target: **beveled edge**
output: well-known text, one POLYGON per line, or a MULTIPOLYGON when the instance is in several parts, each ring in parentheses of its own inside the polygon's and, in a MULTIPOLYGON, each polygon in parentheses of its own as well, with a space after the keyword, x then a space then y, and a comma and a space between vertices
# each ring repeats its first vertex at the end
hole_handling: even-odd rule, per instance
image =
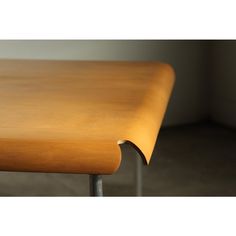
MULTIPOLYGON (((123 140, 121 139, 117 141, 118 146, 119 145, 121 153, 121 157, 120 164, 123 157, 122 154, 122 149, 123 145, 127 145, 138 153, 140 158, 141 158, 144 165, 149 165, 151 158, 152 157, 145 156, 144 152, 142 151, 142 147, 140 147, 133 142, 133 141, 126 139, 123 140)), ((173 89, 175 83, 176 75, 174 68, 169 64, 168 63, 164 63, 156 62, 156 63, 159 67, 161 64, 163 71, 164 69, 165 73, 169 74, 169 78, 171 81, 170 92, 167 104, 166 103, 165 111, 163 115, 162 121, 163 121, 165 113, 167 109, 168 105, 173 89)), ((156 130, 156 138, 152 144, 153 148, 151 152, 152 154, 153 152, 157 138, 158 137, 161 125, 160 123, 160 127, 156 130)), ((118 166, 116 170, 120 167, 118 166)))
MULTIPOLYGON (((143 162, 144 165, 148 165, 147 159, 146 158, 144 154, 140 148, 134 143, 132 141, 126 140, 118 140, 117 144, 118 144, 122 152, 122 149, 123 145, 127 145, 138 153, 143 162)), ((120 157, 124 158, 122 156, 120 157)), ((120 154, 122 155, 122 153, 120 154)))

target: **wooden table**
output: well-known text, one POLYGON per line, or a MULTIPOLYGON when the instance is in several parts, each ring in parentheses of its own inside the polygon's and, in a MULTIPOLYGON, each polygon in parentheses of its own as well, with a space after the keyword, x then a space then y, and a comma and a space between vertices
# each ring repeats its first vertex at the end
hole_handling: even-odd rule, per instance
POLYGON ((92 185, 95 196, 98 187, 101 183, 99 175, 114 173, 119 168, 121 160, 120 146, 127 144, 134 148, 140 155, 146 164, 149 163, 174 82, 174 71, 169 65, 156 62, 116 62, 94 61, 60 61, 38 60, 0 60, 0 170, 7 171, 22 171, 39 172, 84 173, 92 175, 92 185))

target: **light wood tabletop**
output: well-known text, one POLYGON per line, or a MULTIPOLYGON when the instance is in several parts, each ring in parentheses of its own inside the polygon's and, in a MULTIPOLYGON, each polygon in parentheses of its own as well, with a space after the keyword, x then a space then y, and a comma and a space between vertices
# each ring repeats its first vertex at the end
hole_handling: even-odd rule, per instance
POLYGON ((61 61, 39 60, 0 60, 0 170, 15 171, 51 172, 98 174, 111 174, 119 168, 121 160, 120 144, 127 143, 133 146, 143 157, 148 165, 157 137, 174 83, 174 72, 171 66, 157 62, 126 62, 86 61, 61 61))

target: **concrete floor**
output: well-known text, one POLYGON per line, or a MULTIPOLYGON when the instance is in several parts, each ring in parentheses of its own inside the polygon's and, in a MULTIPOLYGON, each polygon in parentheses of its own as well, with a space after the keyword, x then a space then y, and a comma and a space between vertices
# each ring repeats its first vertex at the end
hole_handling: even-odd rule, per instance
MULTIPOLYGON (((210 123, 202 123, 202 124, 182 126, 178 127, 162 129, 159 135, 159 139, 153 154, 153 157, 150 166, 143 167, 144 196, 236 196, 236 131, 210 123)), ((28 173, 0 172, 0 196, 86 196, 89 194, 88 189, 88 175, 60 174, 28 173)), ((132 196, 134 192, 134 187, 133 183, 135 160, 132 151, 126 150, 126 155, 118 172, 111 176, 104 176, 104 194, 107 196, 132 196)))

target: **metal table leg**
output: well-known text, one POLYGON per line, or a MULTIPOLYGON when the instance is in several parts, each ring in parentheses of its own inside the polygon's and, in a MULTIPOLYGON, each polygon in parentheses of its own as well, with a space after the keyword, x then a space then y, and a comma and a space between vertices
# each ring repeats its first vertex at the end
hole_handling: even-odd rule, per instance
POLYGON ((143 161, 139 155, 139 153, 136 158, 136 162, 135 179, 135 195, 138 196, 142 196, 142 187, 143 183, 142 178, 142 171, 143 161))
POLYGON ((90 188, 90 196, 96 196, 100 197, 103 196, 103 191, 102 180, 102 176, 100 175, 91 175, 89 176, 90 188))

